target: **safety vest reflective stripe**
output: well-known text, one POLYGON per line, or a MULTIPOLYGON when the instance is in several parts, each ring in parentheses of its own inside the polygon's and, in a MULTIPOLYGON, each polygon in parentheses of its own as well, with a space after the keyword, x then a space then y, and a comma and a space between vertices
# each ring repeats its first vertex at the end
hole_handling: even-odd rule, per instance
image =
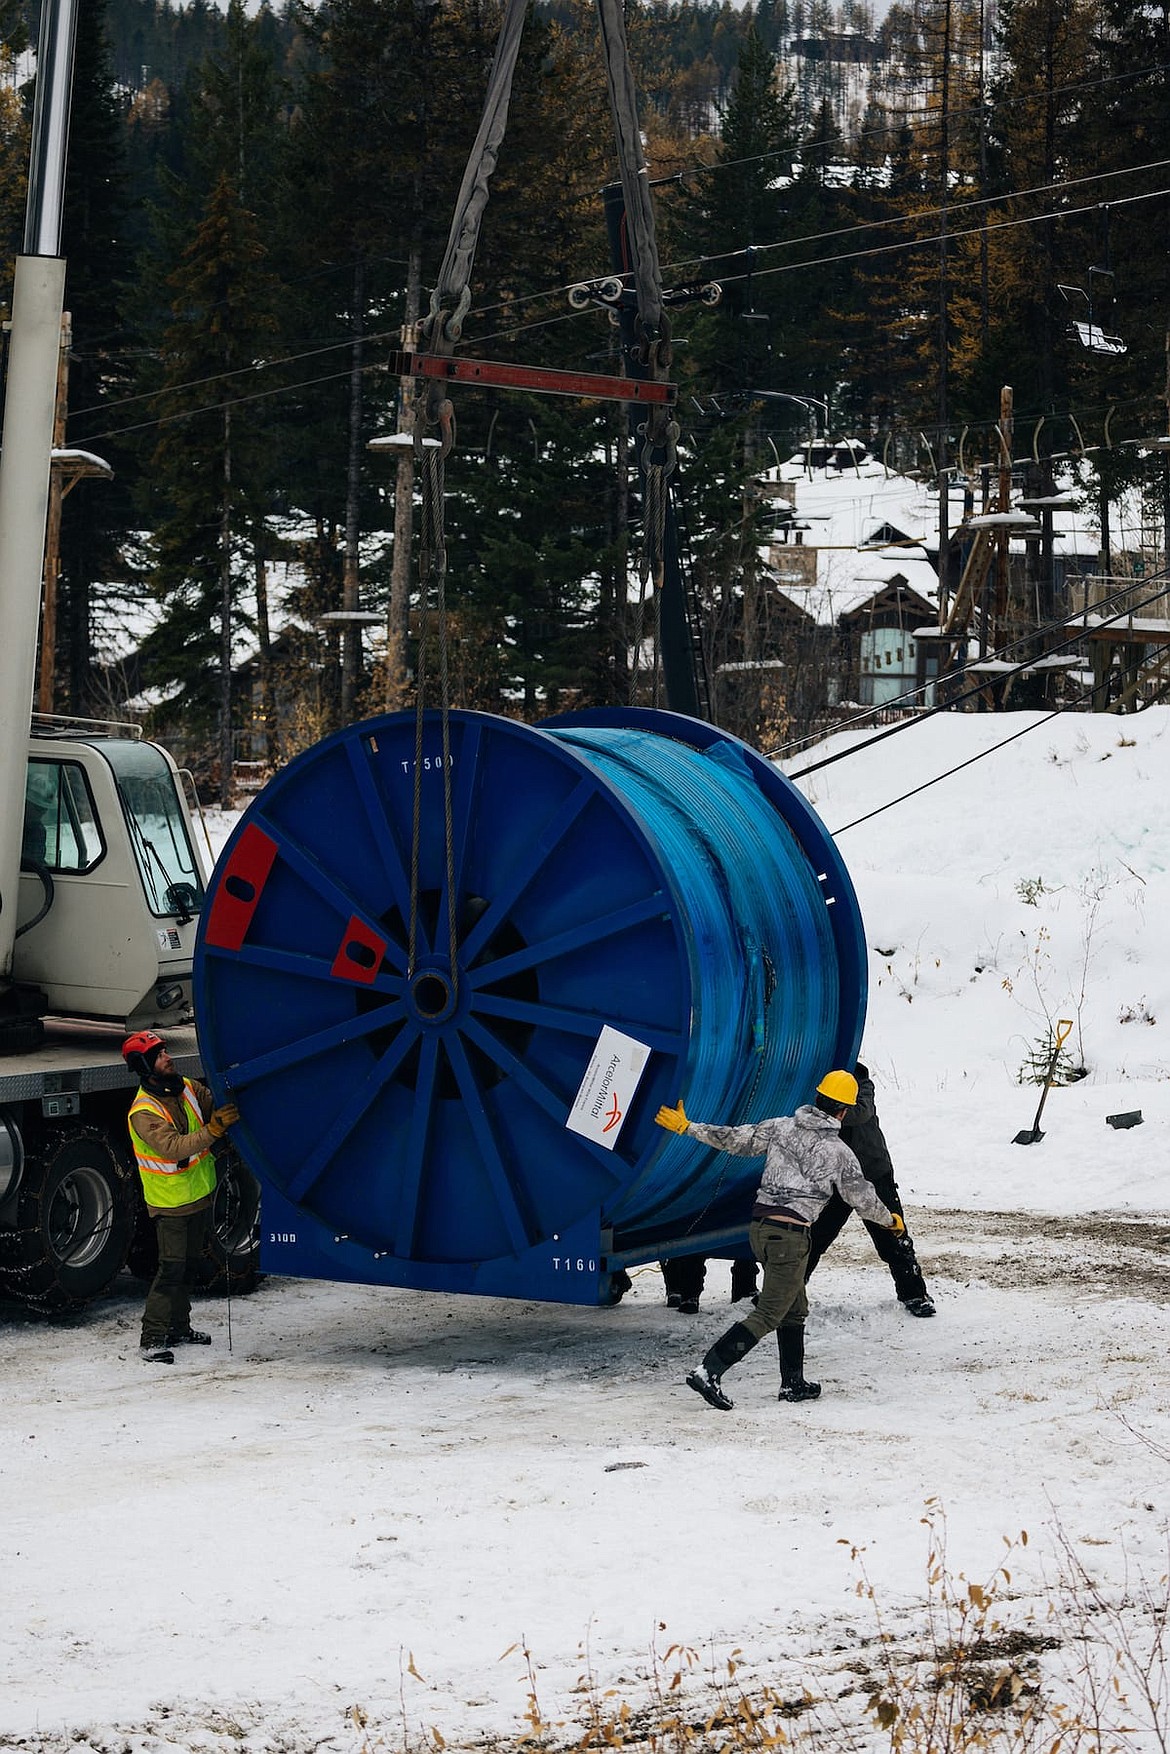
MULTIPOLYGON (((192 1173, 214 1165, 213 1153, 208 1148, 190 1158, 177 1162, 159 1157, 139 1135, 134 1125, 134 1115, 149 1112, 173 1125, 173 1117, 161 1100, 146 1092, 140 1090, 129 1111, 128 1126, 139 1172, 144 1177, 192 1177, 192 1173)), ((184 1111, 191 1131, 201 1130, 205 1124, 191 1084, 185 1080, 183 1090, 184 1111)))

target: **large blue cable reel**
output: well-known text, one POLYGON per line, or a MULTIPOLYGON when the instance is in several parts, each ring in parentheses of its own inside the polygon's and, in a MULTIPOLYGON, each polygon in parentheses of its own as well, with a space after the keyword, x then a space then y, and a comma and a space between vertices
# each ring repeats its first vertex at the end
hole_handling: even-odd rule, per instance
POLYGON ((860 916, 846 869, 817 814, 773 766, 728 734, 682 716, 632 708, 561 717, 536 728, 476 712, 451 711, 446 794, 441 715, 425 715, 415 843, 415 717, 392 715, 346 728, 297 758, 266 787, 243 816, 216 867, 196 946, 195 993, 202 1056, 217 1099, 238 1101, 242 1117, 232 1136, 263 1186, 263 1268, 305 1276, 589 1303, 608 1300, 614 1268, 682 1251, 728 1252, 742 1242, 760 1162, 711 1151, 654 1125, 656 1108, 683 1097, 693 1118, 742 1123, 793 1110, 830 1066, 854 1063, 864 1018, 866 963, 860 916))

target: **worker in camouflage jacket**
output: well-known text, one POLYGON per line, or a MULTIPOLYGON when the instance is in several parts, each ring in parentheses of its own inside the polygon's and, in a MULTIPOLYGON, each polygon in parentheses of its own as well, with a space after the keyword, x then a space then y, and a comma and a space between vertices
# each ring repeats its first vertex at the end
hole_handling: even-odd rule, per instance
MULTIPOLYGON (((858 1085, 858 1099, 841 1127, 841 1139, 855 1155, 863 1173, 887 1208, 905 1219, 890 1154, 877 1116, 874 1085, 867 1067, 859 1062, 854 1069, 858 1085)), ((907 1229, 895 1234, 861 1214, 878 1255, 890 1270, 896 1295, 910 1314, 919 1317, 932 1317, 935 1312, 907 1229)), ((806 1280, 847 1222, 852 1208, 835 1192, 812 1225, 806 1280)))
POLYGON ((744 1156, 765 1156, 765 1165, 752 1210, 748 1241, 764 1270, 762 1289, 752 1313, 734 1325, 709 1349, 700 1367, 688 1374, 687 1383, 711 1405, 725 1411, 734 1405, 722 1388, 721 1376, 771 1331, 777 1330, 781 1377, 780 1400, 794 1402, 818 1397, 822 1389, 804 1378, 804 1327, 808 1306, 805 1283, 811 1226, 835 1194, 871 1222, 901 1230, 902 1218, 886 1207, 861 1171, 856 1157, 841 1141, 841 1129, 858 1095, 854 1075, 837 1069, 826 1074, 818 1086, 815 1102, 798 1108, 795 1114, 736 1127, 689 1122, 682 1103, 658 1109, 656 1123, 713 1148, 744 1156))

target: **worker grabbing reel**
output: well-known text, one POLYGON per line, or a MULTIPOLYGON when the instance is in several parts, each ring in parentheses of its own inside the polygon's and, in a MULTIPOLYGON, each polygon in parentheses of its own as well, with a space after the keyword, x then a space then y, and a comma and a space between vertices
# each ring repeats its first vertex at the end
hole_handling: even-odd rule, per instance
POLYGON ((763 1284, 752 1314, 732 1325, 708 1351, 699 1367, 688 1374, 686 1383, 716 1409, 731 1410, 733 1403, 722 1387, 722 1376, 772 1330, 777 1332, 781 1376, 780 1401, 802 1401, 820 1396, 821 1385, 804 1377, 804 1329, 808 1308, 805 1281, 811 1226, 836 1193, 864 1219, 897 1233, 904 1231, 903 1220, 882 1202, 851 1151, 840 1138, 840 1128, 858 1100, 858 1082, 850 1072, 833 1069, 819 1081, 814 1104, 801 1105, 794 1114, 734 1127, 688 1121, 683 1103, 657 1110, 657 1124, 718 1150, 745 1157, 764 1156, 765 1165, 752 1210, 748 1241, 763 1270, 763 1284))
POLYGON ((147 1029, 128 1036, 122 1046, 123 1059, 141 1083, 128 1113, 128 1126, 149 1214, 158 1232, 158 1266, 146 1300, 139 1352, 145 1362, 173 1364, 175 1344, 211 1344, 211 1335, 190 1327, 190 1288, 208 1239, 216 1174, 213 1145, 240 1116, 233 1102, 216 1107, 210 1088, 177 1072, 161 1036, 147 1029))

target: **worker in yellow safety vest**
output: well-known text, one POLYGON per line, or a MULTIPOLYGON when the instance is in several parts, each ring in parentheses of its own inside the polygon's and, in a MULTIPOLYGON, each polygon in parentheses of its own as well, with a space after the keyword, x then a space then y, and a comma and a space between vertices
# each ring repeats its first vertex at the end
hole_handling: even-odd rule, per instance
POLYGON ((213 1145, 239 1117, 235 1103, 216 1106, 208 1086, 178 1074, 160 1035, 145 1029, 128 1036, 121 1047, 124 1060, 141 1082, 128 1114, 128 1125, 149 1216, 155 1223, 158 1239, 158 1267, 146 1299, 139 1355, 149 1363, 173 1363, 175 1344, 211 1344, 211 1336, 190 1327, 190 1288, 207 1243, 216 1178, 213 1145))

